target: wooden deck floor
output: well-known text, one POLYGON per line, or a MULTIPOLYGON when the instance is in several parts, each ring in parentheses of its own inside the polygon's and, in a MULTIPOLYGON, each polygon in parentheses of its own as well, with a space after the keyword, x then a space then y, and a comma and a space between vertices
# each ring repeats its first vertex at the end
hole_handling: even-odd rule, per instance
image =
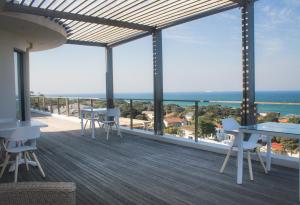
MULTIPOLYGON (((44 129, 38 144, 39 149, 37 153, 46 174, 46 179, 41 178, 36 168, 31 168, 30 172, 26 172, 24 167, 20 167, 19 181, 72 181, 77 183, 77 204, 81 205, 106 204, 201 204, 292 204, 298 204, 298 174, 297 170, 277 166, 273 166, 272 172, 266 176, 258 163, 253 164, 255 181, 251 182, 248 176, 248 169, 244 169, 245 176, 243 185, 236 185, 235 180, 235 160, 231 159, 224 175, 218 172, 225 156, 217 154, 154 141, 135 136, 125 135, 123 139, 114 136, 107 142, 103 132, 97 130, 97 140, 92 140, 89 136, 81 137, 78 124, 48 117, 38 117, 38 119, 48 123, 49 127, 44 129)), ((0 182, 8 182, 13 181, 13 174, 6 173, 0 182)))

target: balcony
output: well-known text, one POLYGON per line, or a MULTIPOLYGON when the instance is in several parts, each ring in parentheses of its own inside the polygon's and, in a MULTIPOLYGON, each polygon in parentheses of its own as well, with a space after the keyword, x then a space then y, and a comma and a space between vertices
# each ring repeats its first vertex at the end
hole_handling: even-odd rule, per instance
MULTIPOLYGON (((37 169, 30 167, 30 171, 26 172, 25 166, 20 168, 20 181, 74 181, 77 186, 77 204, 84 204, 298 204, 298 191, 297 170, 289 168, 273 165, 270 173, 266 176, 258 162, 253 162, 254 182, 249 180, 247 167, 245 166, 245 177, 243 185, 236 185, 236 174, 235 161, 232 157, 223 175, 219 173, 219 169, 224 159, 224 155, 215 153, 161 142, 144 138, 131 134, 125 134, 121 140, 118 136, 112 136, 109 141, 105 140, 105 135, 101 129, 97 129, 96 140, 92 140, 88 133, 84 136, 80 136, 80 127, 79 123, 43 115, 34 114, 34 119, 47 123, 49 127, 43 129, 42 137, 38 141, 38 155, 41 163, 46 173, 46 179, 41 178, 37 169)), ((13 182, 13 174, 6 173, 0 182, 13 182)))

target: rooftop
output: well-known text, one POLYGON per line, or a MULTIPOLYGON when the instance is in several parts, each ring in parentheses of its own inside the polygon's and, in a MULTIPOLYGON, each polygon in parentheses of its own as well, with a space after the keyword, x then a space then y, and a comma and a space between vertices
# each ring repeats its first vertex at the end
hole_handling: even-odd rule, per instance
MULTIPOLYGON (((46 174, 46 181, 74 181, 77 186, 77 204, 190 204, 294 204, 298 204, 297 170, 274 165, 271 172, 266 177, 259 163, 253 162, 254 182, 249 180, 247 167, 245 166, 245 177, 243 185, 236 185, 236 177, 235 160, 230 160, 224 174, 220 174, 218 171, 224 159, 224 155, 164 143, 128 134, 122 139, 114 135, 107 142, 101 130, 97 130, 97 137, 94 141, 88 136, 80 136, 80 124, 56 118, 37 115, 33 118, 47 123, 49 127, 43 129, 42 137, 38 141, 38 156, 46 174)), ((31 167, 29 172, 25 172, 25 167, 20 166, 20 181, 43 181, 37 169, 31 167)), ((6 172, 1 182, 6 181, 12 182, 13 175, 6 172)))

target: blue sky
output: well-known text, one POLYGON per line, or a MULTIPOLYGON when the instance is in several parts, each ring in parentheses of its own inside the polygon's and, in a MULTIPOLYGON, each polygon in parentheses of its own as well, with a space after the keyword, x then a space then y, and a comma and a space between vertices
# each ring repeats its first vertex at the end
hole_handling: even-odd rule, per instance
MULTIPOLYGON (((241 51, 241 30, 240 9, 235 9, 230 11, 177 26, 163 31, 163 52, 164 92, 228 91, 241 91, 242 80, 241 51)), ((300 90, 300 54, 300 0, 259 0, 255 6, 256 90, 300 90)), ((71 45, 65 45, 58 48, 40 52, 35 52, 30 54, 31 78, 31 90, 47 94, 68 93, 74 94, 83 93, 105 93, 105 61, 103 48, 71 45)), ((114 88, 116 93, 145 92, 152 92, 153 88, 152 57, 151 36, 114 48, 114 88)))

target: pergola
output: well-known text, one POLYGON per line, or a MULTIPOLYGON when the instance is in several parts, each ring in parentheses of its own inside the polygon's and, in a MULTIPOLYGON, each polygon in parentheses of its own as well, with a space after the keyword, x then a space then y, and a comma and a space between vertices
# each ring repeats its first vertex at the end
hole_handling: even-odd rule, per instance
POLYGON ((153 49, 153 73, 154 95, 154 126, 155 134, 163 134, 163 82, 162 49, 162 30, 174 26, 187 22, 236 8, 241 8, 242 28, 243 95, 242 106, 242 124, 254 124, 256 118, 255 97, 254 30, 254 0, 146 0, 43 0, 5 0, 4 11, 42 16, 51 20, 62 26, 65 30, 67 34, 67 44, 72 44, 104 47, 106 51, 106 95, 108 108, 113 107, 114 92, 113 91, 113 48, 119 45, 147 36, 152 35, 153 49))

